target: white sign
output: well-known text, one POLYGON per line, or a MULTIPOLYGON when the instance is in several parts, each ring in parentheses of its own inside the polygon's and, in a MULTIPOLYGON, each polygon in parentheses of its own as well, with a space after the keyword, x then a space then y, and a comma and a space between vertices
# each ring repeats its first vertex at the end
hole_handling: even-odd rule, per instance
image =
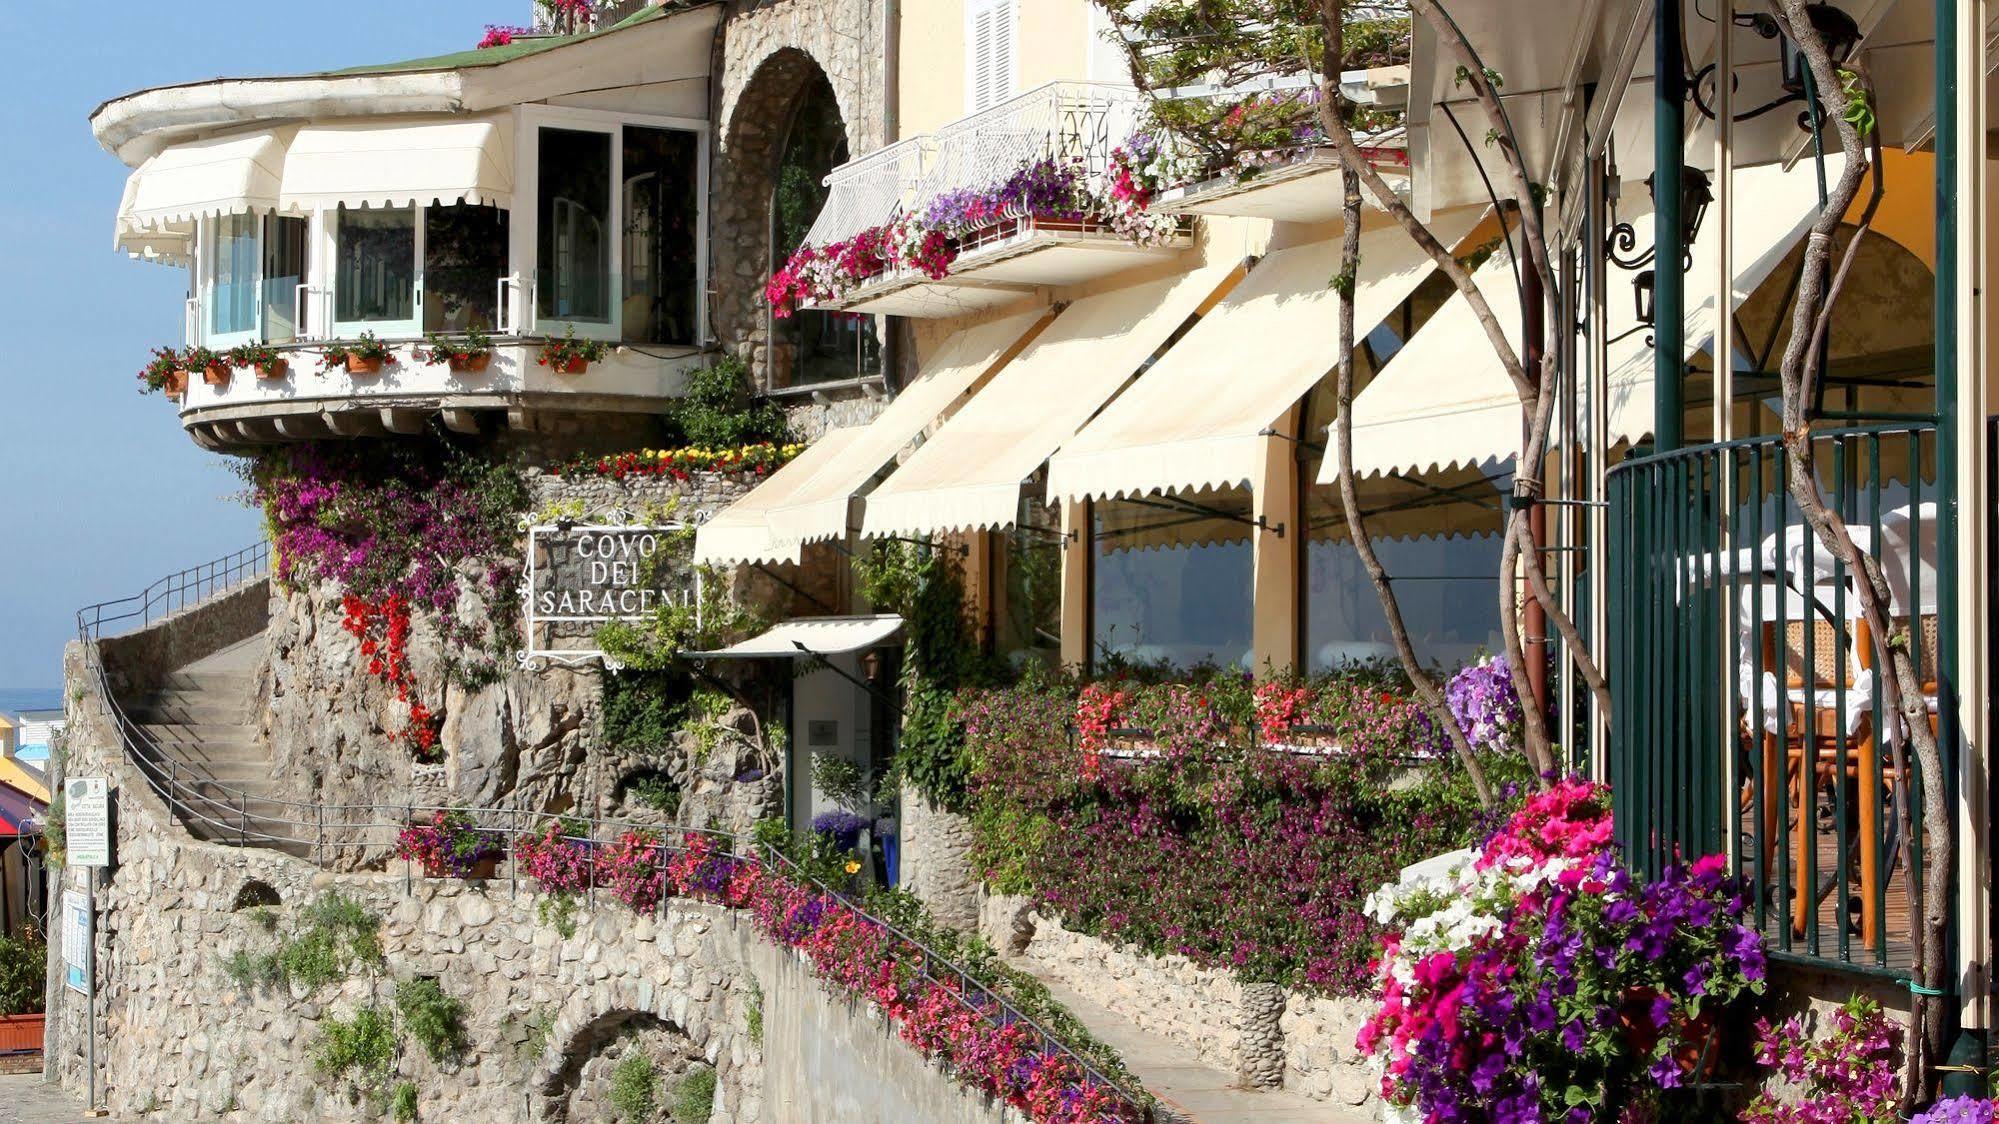
POLYGON ((615 671, 618 667, 594 642, 595 629, 609 622, 642 623, 667 606, 700 607, 700 574, 691 561, 691 528, 683 524, 600 524, 558 523, 529 525, 523 594, 526 641, 518 661, 530 670, 552 663, 569 666, 598 661, 615 671))
POLYGON ((72 778, 65 782, 65 849, 67 864, 85 867, 103 867, 111 864, 111 850, 108 782, 103 778, 72 778))
POLYGON ((65 889, 63 897, 62 956, 65 967, 65 985, 80 993, 87 991, 87 965, 91 941, 90 927, 91 921, 88 899, 83 891, 65 889))

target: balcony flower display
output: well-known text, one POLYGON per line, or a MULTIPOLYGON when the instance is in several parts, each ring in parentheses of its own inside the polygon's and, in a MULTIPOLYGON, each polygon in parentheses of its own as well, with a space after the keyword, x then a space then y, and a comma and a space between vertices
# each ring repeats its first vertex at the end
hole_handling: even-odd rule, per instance
POLYGON ((563 374, 580 374, 586 371, 590 363, 601 361, 609 354, 610 348, 603 342, 577 338, 572 327, 560 340, 551 338, 544 341, 537 358, 537 364, 563 374))
POLYGON ((1671 868, 1656 882, 1640 883, 1624 866, 1611 839, 1607 788, 1568 780, 1532 797, 1483 846, 1434 872, 1386 887, 1369 898, 1369 914, 1389 928, 1378 976, 1380 1003, 1359 1034, 1358 1047, 1382 1065, 1381 1093, 1389 1103, 1418 1111, 1429 1121, 1566 1120, 1586 1124, 1611 1124, 1691 1079, 1712 1049, 1722 1019, 1742 998, 1763 992, 1766 967, 1761 936, 1744 921, 1745 899, 1719 855, 1671 868))
POLYGON ((598 884, 605 887, 618 900, 637 912, 649 912, 657 908, 665 893, 667 852, 661 837, 649 831, 627 830, 595 854, 595 877, 598 884))
POLYGON ((288 371, 288 359, 270 344, 246 343, 230 349, 226 356, 227 362, 236 367, 254 369, 258 378, 268 380, 282 379, 288 371))
POLYGON ((392 349, 372 333, 364 331, 355 340, 348 342, 330 342, 325 345, 321 361, 322 371, 344 366, 350 375, 365 375, 379 373, 385 365, 393 365, 396 361, 392 349))
POLYGON ((428 821, 414 822, 403 827, 398 835, 396 854, 399 859, 415 862, 427 877, 472 878, 504 852, 502 837, 498 833, 479 830, 466 812, 438 810, 428 821))
POLYGON ((200 372, 206 385, 225 386, 229 383, 232 372, 231 364, 225 355, 204 347, 193 347, 182 353, 180 359, 183 369, 189 373, 200 372))
MULTIPOLYGON (((1794 1016, 1774 1025, 1762 1018, 1757 1019, 1757 1062, 1774 1068, 1783 1080, 1797 1089, 1799 1095, 1779 1097, 1765 1091, 1752 1100, 1739 1118, 1747 1124, 1816 1124, 1820 1122, 1891 1121, 1899 1118, 1901 1054, 1901 1030, 1874 1000, 1856 994, 1831 1013, 1829 1032, 1815 1039, 1805 1016, 1794 1016)), ((1980 1119, 1970 1098, 1947 1100, 1914 1117, 1911 1124, 1956 1124, 1980 1119)), ((1991 1109, 1986 1103, 1982 1120, 1989 1124, 1991 1109)))
POLYGON ((436 333, 428 334, 424 347, 416 350, 415 357, 419 362, 431 364, 445 363, 455 373, 482 373, 489 366, 493 353, 492 341, 489 335, 476 328, 472 328, 458 338, 436 333))
POLYGON ((631 477, 666 477, 687 481, 696 473, 757 477, 768 475, 797 456, 806 447, 799 443, 756 442, 751 444, 725 448, 694 446, 657 450, 651 449, 594 457, 582 457, 564 466, 560 471, 564 476, 598 476, 616 479, 631 477))
POLYGON ((177 400, 184 394, 186 386, 186 374, 180 354, 171 348, 155 347, 152 351, 152 357, 141 369, 138 375, 141 393, 164 393, 168 398, 177 400))

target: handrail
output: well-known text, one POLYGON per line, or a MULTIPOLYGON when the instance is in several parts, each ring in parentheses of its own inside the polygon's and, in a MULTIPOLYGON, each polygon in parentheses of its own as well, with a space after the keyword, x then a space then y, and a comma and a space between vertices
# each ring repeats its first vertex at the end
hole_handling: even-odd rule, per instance
MULTIPOLYGON (((1685 445, 1673 450, 1628 457, 1607 470, 1614 475, 1639 470, 1646 467, 1706 457, 1720 451, 1760 449, 1783 444, 1782 434, 1768 434, 1725 441, 1685 445)), ((1924 434, 1934 432, 1936 428, 1934 421, 1900 421, 1896 422, 1835 428, 1813 428, 1810 432, 1815 442, 1845 438, 1924 434)))
MULTIPOLYGON (((554 816, 530 810, 419 804, 318 804, 254 795, 204 776, 166 751, 124 709, 110 689, 98 648, 107 626, 137 619, 141 628, 162 616, 238 590, 268 573, 269 547, 259 544, 158 580, 137 595, 94 604, 77 612, 78 631, 97 690, 119 726, 127 757, 182 824, 213 829, 222 845, 308 849, 318 865, 345 849, 387 849, 403 829, 440 814, 465 818, 473 830, 502 837, 513 886, 518 886, 519 866, 514 860, 521 838, 539 835, 551 819, 582 822, 587 834, 563 838, 595 848, 630 830, 661 835, 662 870, 668 853, 682 851, 689 836, 706 837, 726 846, 727 856, 767 863, 817 890, 866 923, 876 926, 921 954, 923 979, 951 985, 968 1010, 985 1020, 1028 1028, 1041 1043, 1042 1052, 1060 1051, 1092 1082, 1146 1119, 1153 1118, 1151 1098, 1106 1075, 1058 1035, 945 956, 811 874, 779 849, 729 832, 595 816, 554 816)), ((593 862, 586 891, 594 897, 598 876, 593 862)))

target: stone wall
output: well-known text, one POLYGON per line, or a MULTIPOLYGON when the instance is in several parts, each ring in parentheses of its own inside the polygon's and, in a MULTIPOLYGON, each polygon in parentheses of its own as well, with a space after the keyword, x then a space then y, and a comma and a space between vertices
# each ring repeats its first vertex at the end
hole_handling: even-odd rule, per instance
POLYGON ((939 923, 961 930, 975 930, 980 922, 979 877, 971 862, 972 830, 968 820, 930 804, 912 785, 904 787, 901 803, 902 829, 899 873, 902 887, 922 901, 939 923))
POLYGON ((228 593, 155 622, 154 626, 103 640, 101 650, 105 672, 122 691, 136 692, 155 689, 171 671, 253 636, 265 627, 271 607, 270 582, 258 579, 228 593))
POLYGON ((1024 898, 987 896, 980 906, 979 923, 982 934, 1033 973, 1057 981, 1136 1026, 1198 1053, 1249 1086, 1285 1088, 1317 1099, 1361 1107, 1374 1100, 1375 1076, 1352 1045, 1367 1006, 1363 1002, 1306 996, 1269 984, 1245 983, 1226 971, 1202 967, 1182 956, 1155 956, 1066 929, 1059 920, 1032 910, 1024 898))
MULTIPOLYGON (((620 1056, 643 1049, 670 1075, 710 1065, 718 1076, 712 1121, 920 1120, 1018 1124, 1018 1118, 967 1090, 887 1031, 877 1011, 831 1000, 799 959, 762 941, 746 918, 710 905, 671 900, 655 915, 636 915, 612 902, 579 908, 571 937, 538 919, 535 896, 502 880, 459 882, 328 871, 281 853, 204 844, 189 838, 123 757, 109 709, 86 671, 82 645, 72 644, 64 659, 71 686, 68 771, 111 778, 118 864, 99 880, 95 939, 99 994, 98 1056, 106 1105, 118 1115, 277 1121, 379 1120, 381 1108, 314 1070, 315 1048, 326 1025, 367 1005, 390 1005, 395 981, 428 976, 464 1004, 468 1047, 459 1059, 434 1064, 405 1034, 388 1082, 408 1080, 418 1089, 420 1120, 542 1121, 603 1119, 609 1072, 620 1056), (224 965, 234 951, 266 952, 307 905, 336 890, 379 915, 386 966, 310 992, 235 981, 224 965)), ((86 1078, 82 997, 60 987, 60 940, 52 941, 46 1070, 80 1099, 86 1078)), ((52 872, 59 885, 80 885, 81 870, 52 872)))

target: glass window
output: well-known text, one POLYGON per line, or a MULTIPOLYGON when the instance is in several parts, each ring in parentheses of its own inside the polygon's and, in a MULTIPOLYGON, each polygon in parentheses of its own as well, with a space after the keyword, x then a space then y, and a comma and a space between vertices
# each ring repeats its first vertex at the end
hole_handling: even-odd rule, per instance
POLYGON ((262 336, 269 343, 295 340, 306 326, 299 321, 304 313, 298 288, 306 279, 308 224, 305 218, 270 215, 263 220, 263 315, 262 336))
POLYGON ((256 330, 258 270, 258 217, 250 214, 236 214, 215 219, 209 306, 211 335, 250 333, 256 330))
POLYGON ((540 317, 564 322, 611 324, 611 215, 612 139, 610 133, 544 127, 539 131, 538 174, 537 304, 540 317))
POLYGON ((1094 507, 1092 594, 1094 657, 1185 668, 1207 664, 1251 669, 1253 560, 1250 493, 1245 487, 1177 496, 1098 502, 1094 507))
MULTIPOLYGON (((1372 500, 1363 493, 1374 549, 1392 584, 1410 640, 1420 662, 1448 671, 1502 647, 1498 601, 1499 510, 1440 502, 1394 511, 1397 505, 1422 502, 1412 495, 1372 500)), ((1329 486, 1316 487, 1307 508, 1311 536, 1306 545, 1305 602, 1305 658, 1313 673, 1334 670, 1347 663, 1397 659, 1380 600, 1347 533, 1336 492, 1329 486)), ((1500 493, 1483 484, 1496 505, 1500 493)))
POLYGON ((699 137, 688 131, 628 126, 623 131, 623 286, 622 337, 628 342, 691 346, 699 340, 699 137))
POLYGON ((509 248, 508 213, 496 207, 462 204, 424 209, 424 332, 460 333, 472 328, 490 332, 497 323, 497 281, 506 273, 509 248))
POLYGON ((996 593, 996 649, 1019 664, 1038 658, 1052 667, 1060 662, 1060 646, 1063 542, 1061 538, 1059 508, 1024 499, 1016 528, 997 537, 993 583, 996 593))
POLYGON ((336 215, 335 321, 342 323, 398 323, 414 321, 416 266, 416 213, 414 208, 350 209, 342 206, 336 215))
MULTIPOLYGON (((780 267, 805 239, 827 199, 826 174, 849 158, 845 130, 832 89, 821 76, 804 92, 787 131, 772 198, 772 268, 780 267)), ((852 379, 881 373, 880 323, 871 315, 803 309, 788 318, 771 320, 773 346, 771 370, 774 384, 783 386, 852 379)))

